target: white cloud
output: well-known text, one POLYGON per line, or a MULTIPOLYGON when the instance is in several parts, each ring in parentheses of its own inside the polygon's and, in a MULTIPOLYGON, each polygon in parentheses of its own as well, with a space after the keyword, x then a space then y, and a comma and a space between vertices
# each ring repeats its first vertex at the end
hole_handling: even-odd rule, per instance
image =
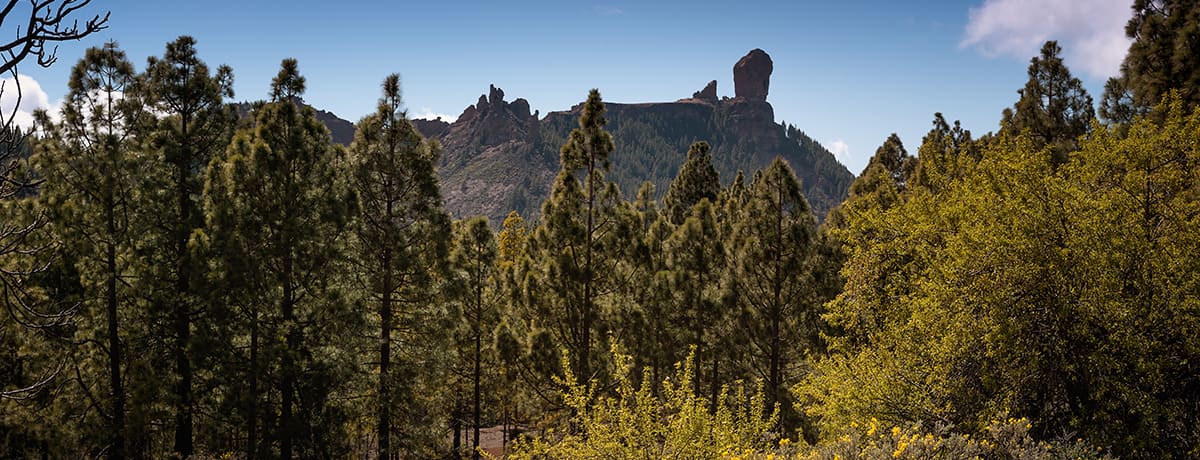
POLYGON ((618 16, 626 14, 623 9, 607 5, 597 5, 595 9, 597 13, 602 16, 618 16))
POLYGON ((49 103, 48 96, 42 89, 39 83, 31 77, 24 75, 19 75, 17 79, 7 78, 0 79, 0 120, 6 120, 11 116, 17 125, 26 128, 32 126, 33 122, 32 113, 38 109, 50 109, 61 106, 61 101, 56 102, 53 106, 49 103))
POLYGON ((1124 28, 1132 13, 1130 0, 984 0, 983 5, 969 10, 969 18, 960 47, 974 47, 987 56, 1009 56, 1024 60, 1035 57, 1046 40, 1057 40, 1064 51, 1064 59, 1068 66, 1098 78, 1115 76, 1131 42, 1125 37, 1124 28))
POLYGON ((841 139, 837 139, 827 144, 828 150, 833 153, 836 159, 843 164, 847 164, 850 154, 850 150, 848 144, 841 139))
POLYGON ((439 118, 443 121, 450 123, 454 122, 457 117, 445 114, 433 112, 429 107, 422 107, 420 111, 413 115, 409 115, 413 119, 419 119, 434 120, 439 118))

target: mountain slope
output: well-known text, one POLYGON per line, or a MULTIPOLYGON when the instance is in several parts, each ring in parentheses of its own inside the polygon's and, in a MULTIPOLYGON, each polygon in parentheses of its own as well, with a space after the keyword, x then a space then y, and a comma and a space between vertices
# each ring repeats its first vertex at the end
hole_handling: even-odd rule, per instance
MULTIPOLYGON (((643 181, 651 181, 661 197, 681 165, 691 142, 706 141, 712 145, 712 156, 723 183, 729 184, 740 169, 748 177, 780 155, 789 162, 803 183, 805 194, 819 218, 843 200, 854 177, 830 152, 796 128, 775 123, 773 108, 766 100, 773 63, 765 52, 755 49, 734 66, 735 98, 717 98, 715 80, 689 98, 673 102, 634 104, 606 103, 609 125, 615 144, 609 178, 617 183, 626 197, 633 197, 643 181)), ((474 105, 468 106, 455 122, 416 120, 416 126, 424 135, 441 140, 444 148, 440 173, 447 206, 456 217, 481 214, 497 222, 513 209, 528 217, 537 215, 558 167, 558 150, 577 123, 581 104, 567 111, 552 112, 539 121, 537 114, 529 114, 529 103, 523 99, 505 103, 503 91, 494 87, 474 105)))

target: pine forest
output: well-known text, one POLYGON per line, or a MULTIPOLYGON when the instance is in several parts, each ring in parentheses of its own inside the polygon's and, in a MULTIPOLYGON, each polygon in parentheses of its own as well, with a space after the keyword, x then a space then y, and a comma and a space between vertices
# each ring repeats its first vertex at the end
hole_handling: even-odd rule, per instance
MULTIPOLYGON (((1060 43, 1045 41, 996 126, 967 127, 937 112, 920 142, 906 145, 894 134, 882 141, 841 202, 818 216, 794 165, 778 156, 764 168, 721 176, 711 138, 668 153, 673 179, 662 186, 646 180, 634 195, 612 178, 614 151, 638 140, 615 138, 600 89, 589 91, 569 134, 555 143, 557 173, 544 185, 548 197, 496 219, 455 215, 447 209, 438 173, 444 146, 418 130, 405 106, 400 74, 380 75, 375 112, 354 123, 353 141, 343 147, 305 101, 304 61, 283 59, 265 94, 233 94, 234 71, 187 34, 163 46, 158 56, 129 56, 116 41, 90 48, 78 62, 55 62, 54 48, 108 27, 109 16, 78 10, 87 0, 40 0, 25 35, 3 47, 5 73, 17 64, 70 67, 69 87, 59 111, 39 111, 27 130, 5 115, 0 152, 0 458, 390 459, 394 458, 991 459, 1200 458, 1200 4, 1179 0, 1136 1, 1126 32, 1134 44, 1102 95, 1090 95, 1065 64, 1060 43)), ((5 27, 24 21, 1 13, 5 27)))

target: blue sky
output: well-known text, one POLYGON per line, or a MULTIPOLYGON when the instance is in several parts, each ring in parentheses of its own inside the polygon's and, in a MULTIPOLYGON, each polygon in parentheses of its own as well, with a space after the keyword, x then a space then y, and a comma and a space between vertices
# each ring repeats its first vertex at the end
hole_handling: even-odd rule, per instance
POLYGON ((283 57, 296 57, 308 81, 307 102, 353 121, 373 110, 382 79, 389 73, 400 72, 409 116, 457 115, 494 84, 504 90, 509 101, 522 96, 540 113, 566 109, 584 99, 589 88, 598 87, 607 102, 669 101, 690 96, 711 80, 718 80, 718 95, 733 96, 732 65, 752 48, 763 48, 775 61, 768 99, 774 106, 777 120, 793 124, 832 150, 856 175, 889 133, 896 132, 914 154, 936 111, 980 134, 996 129, 1002 108, 1013 104, 1026 79, 1026 67, 1045 39, 1059 39, 1069 66, 1098 101, 1105 79, 1114 74, 1127 46, 1122 30, 1129 13, 1129 0, 1041 0, 770 2, 545 1, 541 2, 395 1, 115 0, 93 2, 90 11, 111 10, 110 28, 81 42, 61 45, 58 64, 47 70, 26 63, 19 71, 36 81, 44 95, 26 96, 21 108, 53 105, 65 95, 68 71, 87 47, 115 39, 140 69, 149 55, 161 55, 166 43, 183 34, 195 36, 201 56, 212 66, 226 63, 234 68, 236 100, 263 99, 283 57))

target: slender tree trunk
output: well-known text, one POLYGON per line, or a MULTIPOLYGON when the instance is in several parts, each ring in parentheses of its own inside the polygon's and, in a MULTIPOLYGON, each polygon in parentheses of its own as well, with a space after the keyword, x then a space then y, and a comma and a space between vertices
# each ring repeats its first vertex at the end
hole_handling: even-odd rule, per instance
POLYGON ((510 429, 509 418, 510 411, 507 402, 503 403, 502 426, 502 455, 507 454, 507 446, 509 430, 510 429))
POLYGON ((472 459, 479 460, 478 450, 479 446, 480 424, 480 406, 481 394, 480 390, 481 370, 481 336, 479 324, 482 320, 482 279, 477 279, 476 288, 476 312, 474 336, 475 334, 474 367, 473 378, 474 382, 473 421, 473 446, 472 459))
POLYGON ((247 454, 249 458, 257 458, 258 450, 258 409, 259 397, 258 388, 259 362, 258 358, 259 344, 258 330, 259 322, 257 307, 255 307, 250 326, 251 330, 250 357, 248 381, 250 398, 250 405, 248 418, 247 439, 247 454))
POLYGON ((121 373, 121 364, 123 359, 119 333, 118 303, 117 288, 119 274, 116 259, 116 242, 117 234, 115 218, 115 201, 113 189, 115 185, 109 178, 105 193, 107 242, 105 250, 107 276, 106 285, 107 323, 111 401, 110 438, 111 445, 109 453, 109 459, 121 459, 125 457, 125 396, 121 373))
MULTIPOLYGON (((174 450, 180 458, 187 458, 193 454, 193 407, 192 394, 193 376, 188 351, 190 339, 190 323, 188 299, 189 287, 189 263, 187 251, 187 243, 190 235, 191 205, 190 195, 187 185, 187 177, 189 173, 190 155, 183 155, 176 165, 177 173, 177 191, 179 219, 176 230, 176 292, 174 310, 174 326, 175 332, 174 357, 179 378, 176 389, 176 401, 174 450)), ((188 137, 188 117, 186 113, 181 118, 181 131, 186 145, 188 137)))
MULTIPOLYGON (((770 407, 780 403, 780 395, 782 383, 782 357, 781 326, 783 310, 782 287, 782 279, 784 275, 782 271, 782 253, 784 249, 783 232, 783 195, 782 188, 779 188, 777 193, 778 213, 776 217, 776 233, 774 237, 776 248, 774 255, 772 288, 773 288, 769 319, 770 323, 770 354, 769 361, 770 407)), ((780 421, 777 426, 782 428, 784 422, 780 421)))
POLYGON ((293 258, 290 246, 283 246, 285 253, 283 264, 283 298, 281 304, 281 311, 285 332, 286 348, 282 356, 281 368, 282 374, 280 389, 281 393, 281 407, 279 431, 280 435, 280 459, 289 460, 293 457, 293 439, 295 435, 295 425, 293 410, 295 394, 296 374, 294 354, 299 350, 299 337, 295 322, 295 297, 292 274, 293 264, 293 258))
MULTIPOLYGON (((379 459, 390 459, 391 455, 390 446, 390 410, 391 402, 390 383, 388 379, 390 368, 390 333, 392 329, 392 313, 391 296, 393 288, 390 251, 384 250, 381 261, 384 272, 382 283, 383 294, 380 307, 381 331, 379 347, 380 363, 379 381, 378 436, 379 459)), ((391 202, 388 206, 390 215, 391 202)))
POLYGON ((453 431, 452 447, 453 453, 453 458, 461 458, 461 453, 462 441, 461 422, 462 402, 456 396, 455 406, 452 412, 451 426, 453 431))
POLYGON ((594 153, 589 152, 587 175, 587 184, 588 188, 585 242, 585 259, 584 296, 582 322, 582 344, 580 352, 580 374, 577 378, 579 385, 586 385, 591 378, 590 356, 591 338, 591 330, 593 326, 593 278, 594 274, 593 259, 594 213, 595 189, 593 174, 595 167, 594 153))
POLYGON ((116 293, 117 282, 115 256, 115 250, 110 242, 106 256, 109 273, 107 284, 107 325, 110 368, 111 416, 110 436, 112 445, 109 458, 116 459, 124 458, 125 452, 124 439, 125 421, 124 423, 125 401, 121 372, 122 350, 119 336, 118 305, 116 293))

